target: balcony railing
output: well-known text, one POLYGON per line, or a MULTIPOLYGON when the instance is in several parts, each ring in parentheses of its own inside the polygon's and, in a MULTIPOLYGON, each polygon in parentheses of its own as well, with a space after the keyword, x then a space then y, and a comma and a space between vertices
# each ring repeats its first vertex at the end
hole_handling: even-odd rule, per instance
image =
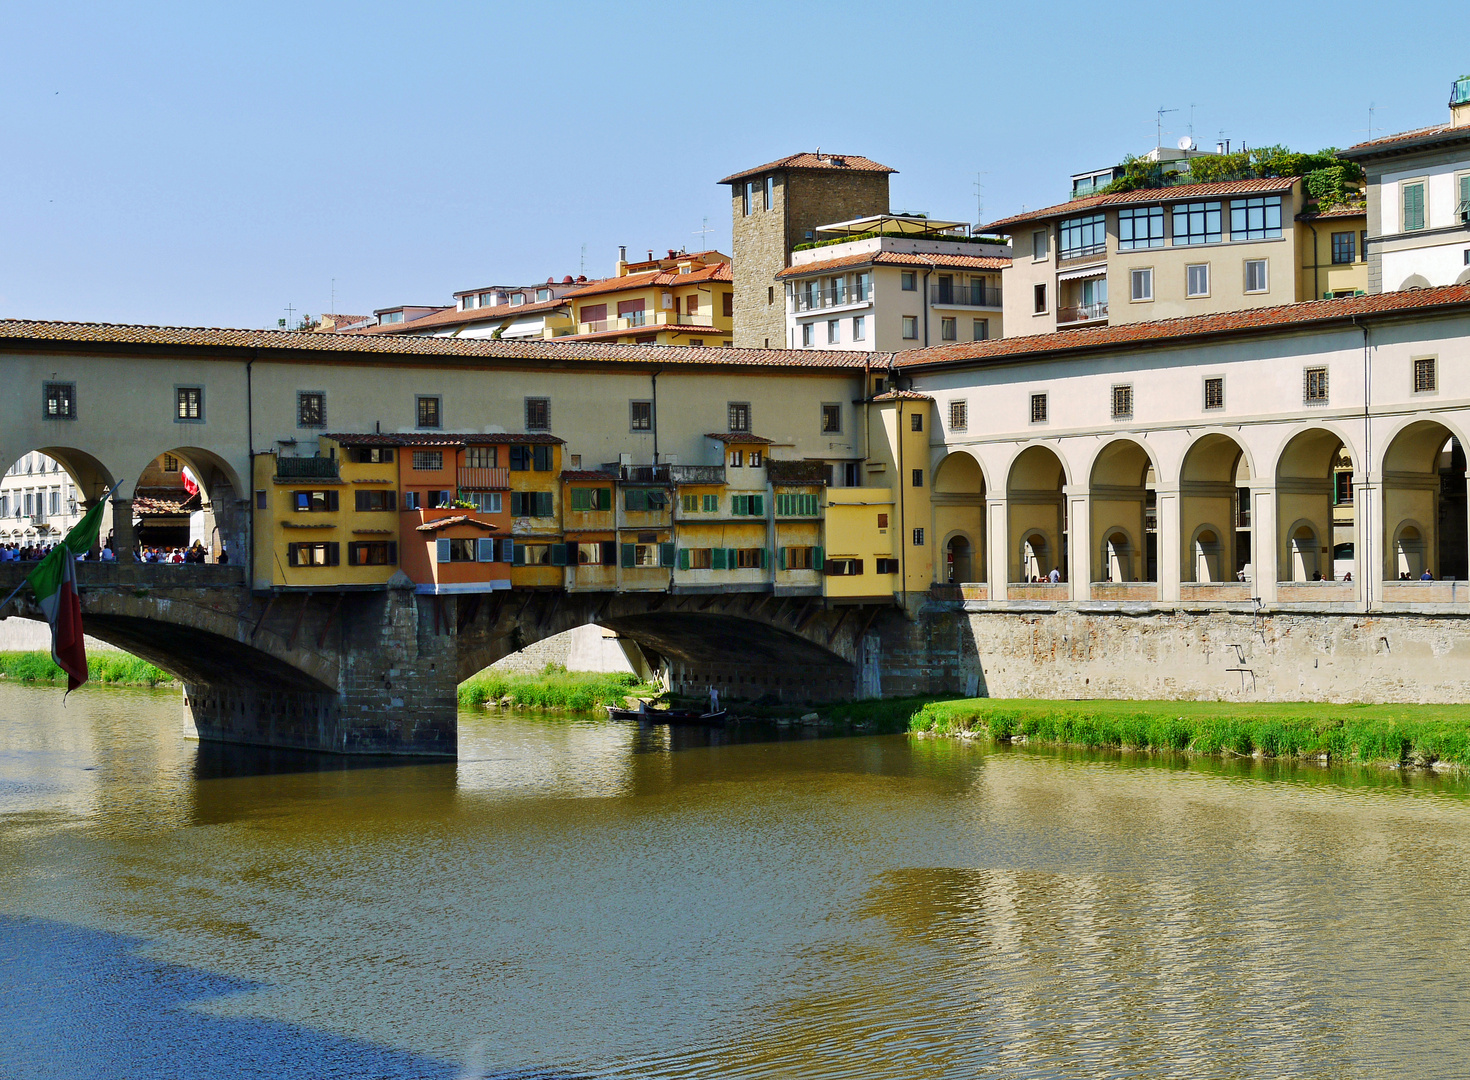
POLYGON ((276 464, 276 477, 286 479, 324 479, 339 480, 339 475, 336 459, 329 457, 278 457, 276 464))
POLYGON ((458 472, 458 486, 461 490, 476 491, 503 491, 509 489, 508 467, 459 467, 458 472))
POLYGON ((795 310, 799 312, 866 302, 871 298, 871 288, 836 288, 828 287, 824 289, 798 289, 796 293, 795 310))
POLYGON ((641 311, 606 319, 580 322, 576 333, 597 333, 619 330, 633 331, 670 325, 706 327, 713 332, 717 332, 710 320, 712 316, 701 314, 684 314, 659 311, 655 312, 641 311))
POLYGON ((982 282, 977 281, 964 284, 934 284, 929 287, 931 304, 998 308, 1002 306, 1002 296, 1000 287, 988 286, 982 282))
POLYGON ((1104 301, 1095 303, 1058 308, 1058 324, 1064 324, 1086 322, 1102 320, 1108 318, 1108 303, 1104 301))

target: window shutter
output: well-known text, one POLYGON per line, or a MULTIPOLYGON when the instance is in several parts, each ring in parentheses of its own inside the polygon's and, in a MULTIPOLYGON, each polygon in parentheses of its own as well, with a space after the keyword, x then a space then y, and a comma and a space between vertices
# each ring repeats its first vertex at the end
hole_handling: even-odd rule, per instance
POLYGON ((864 563, 862 559, 853 560, 853 575, 862 575, 864 571, 864 563))
POLYGON ((386 493, 386 508, 391 511, 397 509, 397 491, 389 489, 386 493))
POLYGON ((601 563, 605 566, 612 566, 616 564, 618 554, 616 541, 601 541, 601 563))
POLYGON ((690 556, 689 549, 685 548, 679 550, 678 563, 679 570, 688 570, 690 567, 690 556))
POLYGON ((327 491, 327 497, 328 511, 339 511, 339 492, 334 489, 327 491))
POLYGON ((398 561, 397 546, 397 542, 390 541, 387 546, 388 550, 388 560, 390 564, 397 565, 398 561))
POLYGON ((726 569, 725 549, 721 548, 713 548, 711 555, 711 569, 726 569))
POLYGON ((788 557, 788 549, 783 547, 778 550, 778 569, 783 571, 787 569, 788 557))
POLYGON ((331 566, 335 566, 339 565, 340 559, 340 546, 339 542, 330 542, 326 545, 327 561, 327 565, 331 566))
POLYGON ((611 489, 599 488, 597 491, 597 509, 603 511, 611 510, 612 506, 612 493, 611 489))
POLYGON ((726 549, 726 563, 728 569, 739 569, 739 564, 737 549, 726 549))
POLYGON ((708 494, 704 496, 704 510, 707 512, 717 512, 719 508, 719 496, 716 494, 708 494))
POLYGON ((634 568, 636 559, 636 548, 634 544, 623 544, 621 547, 621 566, 624 568, 634 568))
POLYGON ((642 489, 627 489, 625 493, 625 510, 632 512, 646 510, 646 492, 642 489))
POLYGON ((563 566, 567 565, 567 553, 568 545, 564 543, 559 543, 550 545, 550 557, 552 566, 563 566))
POLYGON ((514 560, 514 542, 510 539, 503 539, 499 541, 499 557, 498 561, 511 564, 514 560))
POLYGON ((763 501, 763 495, 755 495, 751 497, 751 515, 760 517, 764 516, 763 501))
POLYGON ((769 558, 768 549, 762 547, 760 550, 760 567, 763 569, 769 569, 769 558))
POLYGON ((436 542, 436 561, 440 563, 448 563, 451 558, 451 545, 449 539, 438 539, 436 542))
POLYGON ((674 567, 676 558, 675 546, 672 542, 660 543, 660 565, 664 567, 674 567))
POLYGON ((495 562, 495 549, 496 543, 494 539, 486 538, 479 538, 476 543, 476 553, 477 561, 482 562, 495 562))
POLYGON ((551 517, 553 514, 553 494, 549 490, 536 493, 537 517, 551 517))
POLYGON ((355 509, 360 512, 368 509, 369 492, 363 490, 355 491, 355 509))
POLYGON ((521 544, 515 544, 510 541, 506 542, 513 543, 512 564, 516 566, 524 566, 526 563, 526 557, 525 546, 521 544))

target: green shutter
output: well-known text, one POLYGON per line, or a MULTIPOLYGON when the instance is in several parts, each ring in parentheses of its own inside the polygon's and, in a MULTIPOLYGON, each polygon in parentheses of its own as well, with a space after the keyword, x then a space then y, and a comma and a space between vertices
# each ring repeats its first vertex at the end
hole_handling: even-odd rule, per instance
POLYGON ((705 512, 718 512, 719 508, 719 498, 718 494, 706 494, 703 498, 705 512))
POLYGON ((739 569, 738 549, 726 549, 726 561, 728 569, 739 569))
POLYGON ((563 566, 567 565, 568 550, 568 545, 564 543, 555 543, 551 545, 550 556, 552 566, 563 566))
POLYGON ((554 512, 554 507, 553 492, 549 491, 537 492, 538 517, 552 517, 554 512))
POLYGON ((763 500, 763 495, 755 495, 751 497, 751 515, 759 517, 764 517, 763 500))
POLYGON ((681 570, 688 570, 690 567, 690 553, 688 548, 683 548, 679 550, 679 557, 678 568, 681 570))
POLYGON ((525 545, 518 543, 513 543, 513 556, 512 563, 516 566, 522 566, 526 565, 526 554, 525 545))
POLYGON ((646 494, 644 490, 631 488, 625 490, 625 509, 630 512, 646 510, 646 494))
POLYGON ((671 567, 675 565, 676 553, 675 545, 671 542, 660 543, 660 565, 663 567, 671 567))
POLYGON ((1423 183, 1407 184, 1403 189, 1403 207, 1404 219, 1401 225, 1404 231, 1422 229, 1425 223, 1424 218, 1424 204, 1425 188, 1423 183))
POLYGON ((769 556, 768 549, 763 546, 760 550, 760 568, 765 569, 769 569, 769 556))
POLYGON ((820 572, 824 569, 824 552, 822 547, 819 546, 812 549, 812 567, 820 572))
POLYGON ((589 504, 589 489, 573 488, 570 493, 570 509, 574 511, 586 511, 590 509, 589 504))
POLYGON ((612 490, 608 488, 599 488, 597 491, 597 509, 601 511, 607 511, 612 509, 612 490))
POLYGON ((720 548, 713 548, 711 555, 711 568, 718 570, 726 569, 726 549, 720 548))
POLYGON ((623 568, 634 568, 636 561, 636 546, 632 544, 621 544, 621 564, 623 568))

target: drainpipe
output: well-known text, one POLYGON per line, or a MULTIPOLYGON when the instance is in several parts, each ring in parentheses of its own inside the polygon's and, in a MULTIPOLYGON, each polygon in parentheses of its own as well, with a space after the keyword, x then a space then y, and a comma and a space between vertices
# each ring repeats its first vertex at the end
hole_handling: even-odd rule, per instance
MULTIPOLYGON (((1351 322, 1361 330, 1363 337, 1364 417, 1363 460, 1365 477, 1370 475, 1372 458, 1370 413, 1371 401, 1371 363, 1370 332, 1367 323, 1360 323, 1355 314, 1351 322)), ((1371 502, 1372 496, 1372 485, 1365 485, 1364 501, 1358 505, 1356 514, 1358 529, 1357 543, 1362 544, 1366 533, 1365 525, 1372 522, 1371 502)), ((1377 560, 1380 566, 1361 566, 1363 602, 1366 611, 1371 603, 1372 587, 1375 575, 1381 572, 1381 560, 1377 560)), ((1373 542, 1362 545, 1371 554, 1373 549, 1373 542)), ((1381 542, 1381 538, 1374 542, 1381 542)))
POLYGON ((930 343, 929 295, 928 284, 931 270, 927 269, 924 272, 922 289, 923 295, 922 308, 923 312, 924 346, 928 347, 930 343))
POLYGON ((1318 233, 1315 225, 1308 220, 1307 225, 1312 234, 1312 250, 1313 262, 1312 266, 1313 272, 1314 287, 1312 299, 1321 299, 1320 280, 1320 252, 1318 244, 1318 233))
POLYGON ((249 481, 246 494, 248 499, 250 528, 247 544, 247 588, 253 591, 255 580, 255 541, 257 532, 254 466, 253 431, 253 364, 258 356, 258 349, 253 349, 246 365, 247 399, 247 444, 249 481))
POLYGON ((895 480, 897 508, 899 519, 899 541, 901 589, 902 603, 907 615, 907 606, 906 547, 905 502, 904 461, 903 400, 900 396, 897 400, 896 421, 896 434, 898 446, 898 468, 895 480))
POLYGON ((659 463, 657 406, 657 381, 658 369, 651 370, 651 423, 653 438, 653 463, 656 467, 659 463))

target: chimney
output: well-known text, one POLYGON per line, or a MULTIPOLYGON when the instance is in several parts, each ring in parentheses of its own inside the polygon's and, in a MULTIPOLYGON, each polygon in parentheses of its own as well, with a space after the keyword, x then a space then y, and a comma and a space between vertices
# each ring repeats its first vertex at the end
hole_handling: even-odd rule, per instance
POLYGON ((1450 102, 1451 120, 1451 127, 1470 127, 1470 75, 1460 77, 1453 85, 1450 102))
POLYGON ((627 249, 626 245, 620 245, 618 249, 618 258, 615 270, 615 276, 619 277, 627 275, 627 249))

